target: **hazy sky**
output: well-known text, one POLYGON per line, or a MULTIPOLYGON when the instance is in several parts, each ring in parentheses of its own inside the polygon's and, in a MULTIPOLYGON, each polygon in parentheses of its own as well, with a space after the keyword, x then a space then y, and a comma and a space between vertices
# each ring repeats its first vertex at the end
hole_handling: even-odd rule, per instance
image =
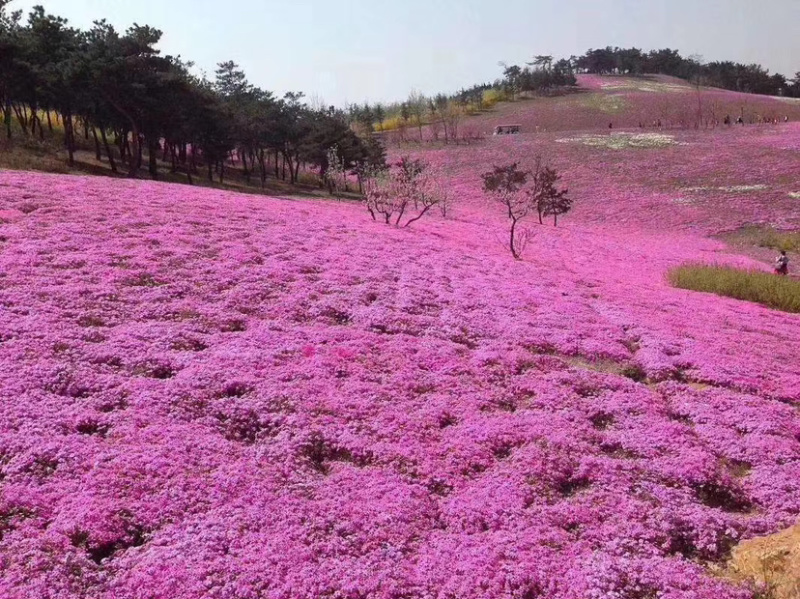
POLYGON ((498 61, 521 64, 535 54, 552 54, 558 57, 581 54, 591 47, 636 46, 646 50, 665 47, 679 49, 684 55, 701 54, 707 61, 728 59, 747 63, 756 62, 789 76, 800 70, 800 0, 288 0, 13 0, 11 10, 42 4, 48 11, 68 18, 75 25, 88 28, 93 20, 104 17, 121 30, 135 22, 152 25, 164 31, 162 50, 194 61, 210 74, 219 61, 233 60, 242 65, 253 83, 279 93, 298 89, 330 103, 404 99, 412 88, 427 93, 453 90, 499 77, 498 61))

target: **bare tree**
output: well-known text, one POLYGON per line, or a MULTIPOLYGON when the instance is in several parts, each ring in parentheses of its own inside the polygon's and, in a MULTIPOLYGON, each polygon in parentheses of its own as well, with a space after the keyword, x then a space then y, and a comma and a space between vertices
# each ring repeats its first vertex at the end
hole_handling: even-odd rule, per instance
POLYGON ((458 144, 458 133, 459 127, 463 114, 462 108, 452 101, 447 104, 444 115, 447 130, 449 131, 449 136, 458 144))
POLYGON ((411 114, 410 109, 407 103, 403 102, 400 106, 400 119, 398 123, 398 132, 401 142, 405 144, 406 138, 406 133, 409 121, 411 114))
POLYGON ((705 70, 704 65, 704 60, 701 55, 695 54, 689 57, 689 62, 692 68, 692 73, 690 77, 690 81, 695 87, 697 99, 697 112, 695 129, 699 129, 703 119, 703 87, 706 83, 704 74, 705 70))
POLYGON ((426 99, 423 95, 416 91, 412 91, 409 96, 406 103, 410 114, 414 123, 418 128, 419 140, 421 143, 423 140, 423 117, 425 116, 426 108, 426 99))
POLYGON ((451 214, 456 202, 457 197, 453 190, 443 182, 444 178, 441 172, 432 172, 432 178, 434 191, 438 199, 438 205, 440 213, 443 218, 448 218, 451 214))
POLYGON ((433 141, 438 141, 442 126, 442 124, 435 100, 429 100, 427 106, 429 127, 433 141))
POLYGON ((373 220, 382 220, 387 224, 393 224, 398 227, 408 227, 425 216, 434 207, 450 201, 449 193, 429 165, 423 161, 402 157, 391 169, 368 174, 365 192, 365 205, 373 220))
POLYGON ((323 180, 327 186, 330 193, 338 198, 338 192, 342 190, 347 191, 347 171, 346 166, 340 155, 339 147, 335 145, 327 150, 326 157, 327 169, 324 170, 323 180))

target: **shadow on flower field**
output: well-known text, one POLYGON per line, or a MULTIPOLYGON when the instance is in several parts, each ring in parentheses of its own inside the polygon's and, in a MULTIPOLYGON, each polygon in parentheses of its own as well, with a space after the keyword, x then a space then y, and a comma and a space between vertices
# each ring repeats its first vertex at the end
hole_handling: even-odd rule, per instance
POLYGON ((671 288, 665 276, 670 269, 692 260, 763 269, 709 236, 751 222, 796 223, 799 214, 788 191, 799 161, 782 148, 800 133, 790 125, 775 133, 676 134, 674 146, 613 148, 558 141, 560 135, 489 141, 481 146, 423 152, 447 170, 461 201, 452 219, 432 218, 402 230, 373 223, 360 205, 265 198, 155 183, 1 172, 0 192, 0 597, 366 597, 742 599, 752 596, 745 585, 717 577, 739 541, 794 525, 800 513, 800 318, 741 301, 671 288), (538 226, 525 261, 514 262, 495 239, 503 221, 488 212, 477 192, 480 167, 558 147, 553 154, 577 200, 575 215, 559 228, 538 226), (709 154, 721 156, 712 175, 700 167, 709 154), (767 173, 764 156, 783 159, 767 173))

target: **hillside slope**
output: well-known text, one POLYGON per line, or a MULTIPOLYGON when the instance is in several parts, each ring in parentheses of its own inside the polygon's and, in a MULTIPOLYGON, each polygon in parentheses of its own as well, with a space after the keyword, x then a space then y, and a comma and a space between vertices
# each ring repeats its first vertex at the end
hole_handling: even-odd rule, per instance
POLYGON ((655 129, 659 121, 665 129, 695 127, 698 111, 702 116, 703 128, 711 126, 715 119, 720 127, 728 114, 735 121, 740 115, 748 123, 760 122, 765 118, 782 120, 787 117, 792 121, 800 121, 800 99, 780 98, 735 92, 713 88, 702 88, 699 95, 697 89, 684 80, 663 76, 625 77, 589 75, 579 75, 577 88, 569 95, 550 97, 538 97, 500 104, 495 109, 467 122, 468 126, 489 134, 497 124, 521 124, 525 133, 599 129, 607 129, 610 123, 616 128, 636 128, 655 129))
MULTIPOLYGON (((750 595, 710 574, 707 566, 723 562, 738 539, 786 528, 800 515, 800 373, 794 367, 800 347, 800 317, 720 298, 671 289, 663 279, 667 268, 691 259, 759 266, 688 229, 606 227, 585 208, 568 228, 539 227, 526 262, 513 262, 498 241, 503 221, 481 206, 468 177, 455 220, 430 219, 403 231, 373 223, 359 206, 258 198, 162 184, 2 172, 0 185, 0 595, 11 597, 223 597, 503 597, 569 599, 591 597, 738 598, 750 595)), ((643 222, 649 206, 629 195, 631 222, 643 222)))

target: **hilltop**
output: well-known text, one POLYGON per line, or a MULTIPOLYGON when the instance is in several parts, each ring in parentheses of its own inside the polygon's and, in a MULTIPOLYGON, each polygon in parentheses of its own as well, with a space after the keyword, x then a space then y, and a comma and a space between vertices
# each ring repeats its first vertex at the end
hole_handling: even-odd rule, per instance
POLYGON ((498 104, 496 111, 486 113, 478 119, 482 130, 491 131, 495 125, 509 122, 523 124, 526 132, 607 129, 610 122, 617 128, 633 128, 658 129, 657 124, 660 120, 663 129, 684 129, 720 127, 727 114, 735 121, 741 115, 747 124, 759 123, 764 119, 783 121, 786 116, 792 121, 800 121, 800 99, 757 95, 706 87, 697 88, 685 80, 667 76, 649 76, 577 75, 577 88, 568 93, 551 97, 536 97, 498 104))

